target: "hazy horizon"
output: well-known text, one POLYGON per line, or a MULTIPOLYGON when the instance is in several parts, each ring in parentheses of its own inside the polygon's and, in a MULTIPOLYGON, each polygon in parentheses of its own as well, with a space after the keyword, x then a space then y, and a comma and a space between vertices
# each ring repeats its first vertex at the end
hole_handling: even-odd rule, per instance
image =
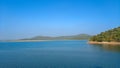
POLYGON ((107 30, 120 26, 120 0, 0 0, 0 40, 15 39, 28 38, 36 36, 64 36, 81 34, 85 34, 94 35, 107 30))

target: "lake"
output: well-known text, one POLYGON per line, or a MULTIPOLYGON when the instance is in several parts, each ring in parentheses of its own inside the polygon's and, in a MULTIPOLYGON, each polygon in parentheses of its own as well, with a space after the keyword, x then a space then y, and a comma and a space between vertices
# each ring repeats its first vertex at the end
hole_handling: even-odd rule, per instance
POLYGON ((0 68, 120 68, 120 46, 118 45, 93 45, 87 44, 87 41, 85 40, 72 40, 68 41, 51 41, 33 42, 0 42, 0 68))

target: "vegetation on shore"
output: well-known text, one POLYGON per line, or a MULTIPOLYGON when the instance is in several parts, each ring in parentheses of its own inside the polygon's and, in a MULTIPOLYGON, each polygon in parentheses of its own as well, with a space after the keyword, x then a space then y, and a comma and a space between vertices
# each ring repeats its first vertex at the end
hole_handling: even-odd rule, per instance
POLYGON ((32 38, 22 39, 20 40, 87 40, 92 36, 85 34, 80 34, 78 35, 66 36, 53 37, 45 36, 37 36, 32 38))
POLYGON ((104 32, 102 32, 100 34, 93 36, 89 39, 89 41, 102 42, 120 42, 120 27, 118 27, 104 32))

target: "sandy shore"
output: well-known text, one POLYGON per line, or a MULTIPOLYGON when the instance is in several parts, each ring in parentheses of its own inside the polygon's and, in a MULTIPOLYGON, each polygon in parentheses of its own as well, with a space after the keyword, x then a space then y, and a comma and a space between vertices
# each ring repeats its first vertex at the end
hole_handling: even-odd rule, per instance
POLYGON ((88 44, 104 44, 115 45, 120 45, 120 42, 101 42, 89 41, 88 44))
POLYGON ((3 41, 6 42, 38 42, 47 41, 51 41, 49 40, 9 40, 7 41, 3 41))
MULTIPOLYGON (((1 41, 4 42, 38 42, 51 41, 62 41, 60 40, 8 40, 6 41, 1 41)), ((71 41, 69 40, 63 40, 66 41, 71 41)))

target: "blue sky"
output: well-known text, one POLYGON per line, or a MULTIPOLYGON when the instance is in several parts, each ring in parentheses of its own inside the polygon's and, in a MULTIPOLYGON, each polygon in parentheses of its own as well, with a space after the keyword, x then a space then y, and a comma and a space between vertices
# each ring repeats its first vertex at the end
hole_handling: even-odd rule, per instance
POLYGON ((55 36, 72 35, 84 33, 87 34, 94 35, 112 28, 120 26, 120 0, 0 0, 0 40, 5 39, 13 39, 26 38, 40 35, 47 36, 55 36))

